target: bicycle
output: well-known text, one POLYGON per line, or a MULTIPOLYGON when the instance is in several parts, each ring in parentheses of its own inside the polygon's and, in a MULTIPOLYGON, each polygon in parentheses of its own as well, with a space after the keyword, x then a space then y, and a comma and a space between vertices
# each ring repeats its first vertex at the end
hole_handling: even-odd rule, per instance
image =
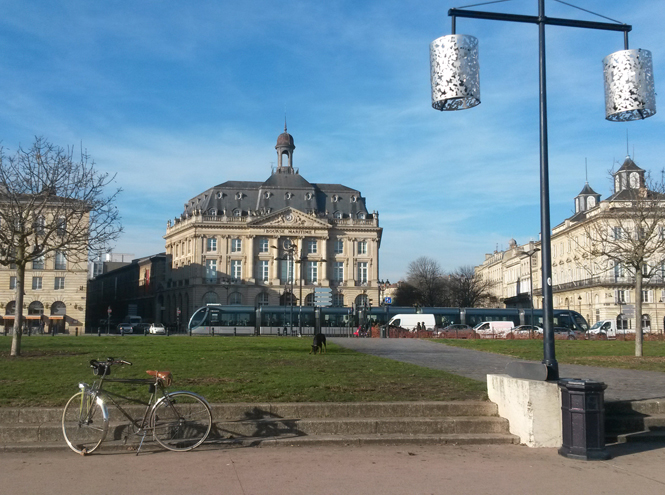
POLYGON ((107 402, 111 403, 129 420, 133 433, 142 437, 136 453, 138 455, 148 433, 152 433, 154 440, 164 448, 173 451, 189 451, 201 445, 209 435, 212 425, 212 416, 210 407, 205 398, 192 392, 184 391, 169 392, 167 388, 172 384, 172 374, 167 371, 146 371, 152 378, 145 379, 137 378, 107 378, 113 365, 132 365, 132 363, 119 359, 109 358, 105 361, 90 360, 90 366, 94 375, 99 377, 91 386, 86 383, 79 383, 80 391, 71 397, 64 408, 62 419, 62 431, 68 446, 75 452, 82 455, 92 454, 104 440, 109 428, 109 414, 107 402), (139 385, 148 385, 150 396, 148 401, 123 396, 105 389, 104 384, 109 382, 139 385), (141 418, 133 418, 113 397, 147 406, 141 418))

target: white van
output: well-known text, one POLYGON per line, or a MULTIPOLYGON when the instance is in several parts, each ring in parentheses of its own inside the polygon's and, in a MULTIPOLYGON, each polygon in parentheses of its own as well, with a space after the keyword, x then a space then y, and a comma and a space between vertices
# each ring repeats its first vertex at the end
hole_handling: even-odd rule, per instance
POLYGON ((616 339, 617 334, 634 334, 636 329, 617 329, 616 320, 612 319, 607 320, 601 320, 595 323, 592 327, 587 330, 586 335, 586 339, 616 339))
POLYGON ((396 314, 388 323, 388 325, 398 327, 412 331, 416 331, 418 327, 419 322, 422 329, 423 324, 426 330, 434 330, 435 324, 435 318, 433 314, 396 314))
POLYGON ((514 329, 514 323, 511 321, 488 321, 480 323, 474 327, 474 331, 482 338, 504 338, 514 329))

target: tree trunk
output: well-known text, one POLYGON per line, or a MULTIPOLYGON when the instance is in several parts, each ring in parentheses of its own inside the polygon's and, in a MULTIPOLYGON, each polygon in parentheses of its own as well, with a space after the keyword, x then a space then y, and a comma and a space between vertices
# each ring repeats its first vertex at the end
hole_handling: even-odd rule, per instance
POLYGON ((635 317, 636 321, 635 336, 635 357, 643 357, 643 342, 642 319, 642 294, 643 276, 641 267, 636 271, 635 280, 635 317))
POLYGON ((16 285, 15 308, 15 314, 13 330, 13 335, 10 355, 16 357, 21 355, 21 344, 23 315, 24 287, 25 277, 25 265, 17 265, 16 285))

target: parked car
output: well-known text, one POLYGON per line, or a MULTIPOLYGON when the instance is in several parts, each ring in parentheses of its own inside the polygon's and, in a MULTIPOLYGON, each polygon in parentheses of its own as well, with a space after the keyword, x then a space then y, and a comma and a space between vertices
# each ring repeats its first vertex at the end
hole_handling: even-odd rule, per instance
POLYGON ((154 323, 150 325, 149 329, 149 333, 152 334, 165 334, 166 330, 163 324, 159 323, 154 323))
POLYGON ((133 333, 133 329, 131 325, 128 323, 120 323, 117 327, 118 333, 122 334, 129 333, 133 333))
POLYGON ((143 334, 147 333, 150 327, 150 323, 139 323, 134 326, 134 331, 137 333, 143 334))
POLYGON ((513 338, 534 338, 541 337, 543 333, 542 327, 530 325, 520 325, 511 331, 513 338))
POLYGON ((454 324, 446 326, 442 329, 438 330, 437 336, 445 338, 470 338, 473 334, 473 328, 467 325, 463 324, 454 324))
POLYGON ((561 340, 576 340, 577 336, 575 332, 569 328, 561 327, 554 327, 554 338, 561 340))

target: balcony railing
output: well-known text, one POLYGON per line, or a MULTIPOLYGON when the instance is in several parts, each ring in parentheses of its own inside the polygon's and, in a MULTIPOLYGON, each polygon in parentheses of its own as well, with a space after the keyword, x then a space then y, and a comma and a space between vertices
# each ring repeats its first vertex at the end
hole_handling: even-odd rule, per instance
MULTIPOLYGON (((595 276, 580 280, 557 284, 552 287, 553 292, 560 292, 574 289, 595 287, 599 286, 618 287, 635 286, 635 276, 623 276, 605 275, 603 276, 595 276)), ((665 278, 661 275, 657 275, 643 279, 643 288, 652 288, 661 286, 665 286, 665 278)), ((542 295, 542 290, 539 288, 534 288, 534 295, 542 295)))

